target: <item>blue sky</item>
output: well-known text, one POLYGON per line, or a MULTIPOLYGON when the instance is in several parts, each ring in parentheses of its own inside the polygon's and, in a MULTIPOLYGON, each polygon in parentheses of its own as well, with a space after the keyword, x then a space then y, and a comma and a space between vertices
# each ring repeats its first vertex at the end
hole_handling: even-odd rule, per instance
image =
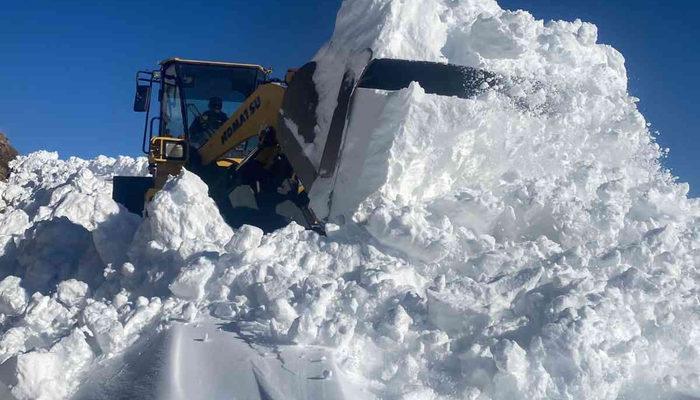
MULTIPOLYGON (((288 67, 301 65, 310 58, 331 34, 339 0, 277 1, 268 0, 244 1, 159 1, 25 0, 4 2, 0 9, 0 131, 6 132, 16 147, 24 153, 39 149, 58 150, 62 157, 73 155, 91 157, 100 154, 139 154, 144 115, 132 112, 135 70, 155 67, 159 60, 173 56, 259 63, 274 68, 280 77, 288 67)), ((681 180, 690 182, 693 196, 700 195, 700 172, 697 167, 700 158, 698 93, 700 89, 700 2, 673 0, 500 0, 502 8, 530 10, 537 18, 571 20, 578 18, 598 24, 600 42, 610 44, 622 51, 627 61, 631 93, 641 99, 640 107, 655 131, 660 131, 658 141, 672 151, 665 163, 681 180)))

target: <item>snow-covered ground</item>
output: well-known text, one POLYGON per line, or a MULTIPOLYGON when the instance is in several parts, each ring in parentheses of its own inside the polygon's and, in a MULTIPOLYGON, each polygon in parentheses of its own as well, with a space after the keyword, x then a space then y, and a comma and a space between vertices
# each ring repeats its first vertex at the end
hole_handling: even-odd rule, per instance
POLYGON ((659 164, 665 154, 654 141, 628 90, 624 59, 614 48, 597 43, 596 26, 581 22, 542 22, 523 11, 504 11, 492 0, 344 1, 332 39, 317 53, 316 81, 320 88, 319 133, 327 130, 342 73, 354 52, 371 47, 375 56, 448 62, 487 69, 499 74, 500 86, 469 100, 427 94, 417 83, 397 92, 362 90, 360 103, 376 117, 371 124, 350 125, 338 175, 338 182, 327 205, 328 192, 311 193, 331 221, 326 238, 292 225, 267 235, 253 226, 232 230, 223 222, 203 183, 190 172, 172 179, 149 206, 147 220, 129 214, 111 200, 111 175, 146 174, 144 159, 59 160, 55 153, 38 152, 16 160, 10 180, 0 184, 0 334, 1 398, 64 399, 96 382, 101 371, 135 368, 149 361, 149 344, 186 322, 224 321, 250 344, 286 354, 325 347, 337 372, 321 374, 323 380, 360 382, 368 399, 700 399, 700 203, 659 164))

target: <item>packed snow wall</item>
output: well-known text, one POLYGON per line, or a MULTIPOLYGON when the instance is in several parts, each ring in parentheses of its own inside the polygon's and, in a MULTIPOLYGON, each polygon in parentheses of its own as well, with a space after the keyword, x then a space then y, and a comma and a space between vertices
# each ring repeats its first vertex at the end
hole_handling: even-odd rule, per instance
MULTIPOLYGON (((488 0, 344 1, 331 39, 315 57, 319 66, 314 77, 319 89, 318 132, 327 131, 342 75, 355 53, 369 47, 379 57, 447 62, 486 69, 499 75, 499 86, 468 100, 428 94, 416 83, 401 91, 359 90, 332 193, 322 184, 312 195, 316 208, 330 218, 327 238, 292 225, 268 235, 251 226, 232 231, 222 220, 199 178, 187 172, 169 182, 148 208, 149 219, 140 220, 110 200, 110 177, 114 174, 145 174, 144 159, 59 160, 55 154, 40 152, 15 160, 11 180, 2 184, 0 310, 1 314, 0 377, 17 399, 68 399, 88 371, 177 320, 195 321, 206 313, 233 322, 264 343, 322 344, 333 348, 343 370, 365 382, 379 398, 398 399, 683 399, 700 397, 700 308, 697 265, 700 261, 700 204, 661 167, 662 154, 628 90, 624 59, 615 49, 598 43, 595 25, 581 22, 542 22, 525 11, 509 12, 488 0)), ((305 150, 312 156, 323 148, 323 134, 305 150)))

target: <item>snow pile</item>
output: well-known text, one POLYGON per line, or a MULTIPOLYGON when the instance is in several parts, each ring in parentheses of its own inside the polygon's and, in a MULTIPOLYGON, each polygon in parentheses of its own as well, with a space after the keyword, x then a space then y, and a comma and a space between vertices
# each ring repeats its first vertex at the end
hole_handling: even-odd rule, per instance
POLYGON ((697 267, 700 260, 700 203, 687 198, 687 185, 677 184, 659 165, 662 156, 627 90, 623 57, 612 48, 597 44, 595 26, 578 21, 542 23, 527 13, 505 11, 491 0, 344 1, 332 40, 319 53, 316 80, 320 87, 319 132, 327 130, 341 76, 355 52, 371 46, 376 56, 450 62, 484 68, 500 74, 501 86, 470 100, 428 95, 417 83, 398 92, 358 91, 357 110, 370 115, 363 124, 350 121, 350 142, 345 143, 335 191, 326 211, 332 221, 324 238, 293 224, 268 235, 249 225, 233 231, 221 219, 202 182, 188 171, 169 181, 148 207, 148 220, 127 213, 110 199, 110 176, 146 174, 145 159, 58 160, 56 154, 40 152, 15 160, 10 181, 0 184, 0 362, 0 378, 18 399, 68 399, 88 371, 177 320, 192 321, 207 313, 232 322, 248 339, 277 344, 321 344, 333 347, 343 370, 362 378, 378 397, 402 399, 545 399, 687 398, 700 396, 700 306, 697 267))
MULTIPOLYGON (((500 87, 468 100, 428 94, 416 83, 399 92, 359 89, 355 103, 356 119, 351 119, 328 215, 338 221, 351 221, 364 227, 381 245, 412 261, 421 276, 436 280, 432 287, 414 288, 425 301, 427 326, 413 321, 412 330, 435 328, 449 337, 449 356, 436 362, 419 351, 408 352, 422 384, 441 394, 461 392, 461 396, 504 398, 613 398, 625 394, 635 397, 699 393, 698 360, 700 321, 698 314, 698 201, 687 199, 688 185, 677 184, 658 164, 663 155, 628 93, 624 58, 611 47, 597 44, 596 26, 579 21, 543 23, 524 11, 503 11, 492 1, 448 1, 399 2, 356 1, 343 3, 332 40, 317 55, 320 96, 320 132, 325 132, 333 105, 333 84, 357 51, 369 46, 377 57, 429 60, 482 68, 499 74, 500 87)), ((315 192, 317 209, 325 209, 326 193, 315 192)))
MULTIPOLYGON (((446 358, 409 350, 406 359, 414 361, 419 383, 440 394, 492 398, 561 398, 672 397, 675 392, 699 396, 700 317, 698 313, 698 201, 687 199, 688 185, 675 183, 658 162, 664 154, 652 138, 633 97, 628 96, 624 58, 611 47, 598 44, 596 26, 584 22, 539 22, 525 11, 502 11, 493 0, 453 2, 437 0, 417 2, 352 1, 343 4, 332 40, 315 56, 319 66, 315 78, 320 87, 319 132, 327 131, 339 76, 357 52, 369 46, 377 57, 429 60, 471 66, 499 73, 499 86, 470 100, 427 94, 417 83, 399 92, 358 89, 354 111, 358 117, 350 120, 337 179, 327 214, 332 220, 359 223, 384 249, 411 261, 421 276, 435 281, 431 287, 414 288, 425 301, 426 314, 408 311, 413 331, 437 327, 450 347, 446 358), (427 319, 427 324, 416 323, 416 315, 427 319)), ((317 209, 325 210, 326 194, 317 190, 313 200, 317 209)), ((401 376, 405 367, 388 374, 401 376)))

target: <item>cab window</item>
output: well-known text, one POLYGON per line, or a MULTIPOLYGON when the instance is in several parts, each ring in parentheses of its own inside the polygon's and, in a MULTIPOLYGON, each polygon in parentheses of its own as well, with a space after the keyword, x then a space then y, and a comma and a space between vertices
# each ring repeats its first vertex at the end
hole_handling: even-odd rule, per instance
POLYGON ((202 146, 233 113, 256 88, 264 76, 257 68, 204 65, 180 64, 178 72, 179 80, 185 104, 185 125, 188 131, 192 145, 197 148, 202 146), (220 104, 220 108, 212 107, 212 103, 220 104))
POLYGON ((180 94, 176 79, 175 66, 168 67, 162 77, 162 88, 163 92, 161 102, 161 125, 160 134, 164 136, 181 137, 185 134, 185 126, 182 111, 182 106, 180 94))

